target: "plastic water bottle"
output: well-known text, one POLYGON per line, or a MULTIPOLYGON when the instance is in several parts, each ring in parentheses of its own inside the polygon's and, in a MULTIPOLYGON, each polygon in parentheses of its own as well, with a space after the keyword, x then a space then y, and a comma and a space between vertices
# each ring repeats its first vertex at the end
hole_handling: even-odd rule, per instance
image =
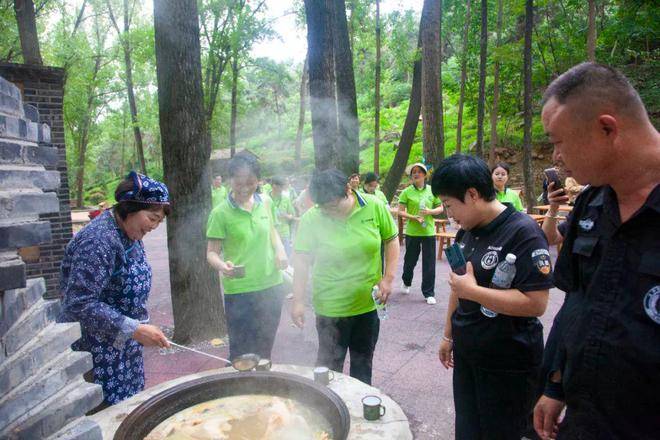
MULTIPOLYGON (((515 261, 516 263, 516 255, 508 253, 506 256, 505 260, 501 262, 497 266, 490 284, 490 288, 499 289, 509 289, 516 274, 515 261)), ((491 310, 481 305, 480 310, 486 317, 493 318, 499 314, 491 310)))
MULTIPOLYGON (((424 200, 421 200, 419 205, 419 209, 420 211, 426 209, 426 205, 424 200)), ((428 223, 427 224, 425 218, 421 224, 422 228, 426 228, 428 223)))
POLYGON ((378 297, 379 289, 378 285, 374 285, 372 289, 372 293, 371 294, 373 299, 376 306, 377 313, 380 320, 384 320, 388 318, 388 314, 387 305, 382 303, 378 297))

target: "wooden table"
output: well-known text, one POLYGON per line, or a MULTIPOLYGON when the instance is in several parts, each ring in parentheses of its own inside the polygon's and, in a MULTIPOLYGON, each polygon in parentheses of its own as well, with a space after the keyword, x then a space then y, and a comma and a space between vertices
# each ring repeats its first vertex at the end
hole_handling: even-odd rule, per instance
POLYGON ((449 232, 440 232, 436 233, 436 238, 438 242, 438 250, 437 259, 442 261, 443 256, 443 252, 446 246, 450 246, 456 237, 456 232, 451 231, 449 232))
MULTIPOLYGON (((532 208, 536 210, 541 214, 545 214, 550 209, 550 205, 541 205, 537 206, 535 206, 532 208)), ((569 205, 560 205, 558 209, 559 212, 569 213, 573 210, 573 206, 569 205)))
POLYGON ((539 226, 542 226, 543 223, 545 218, 545 215, 535 214, 528 214, 529 216, 539 224, 539 226))

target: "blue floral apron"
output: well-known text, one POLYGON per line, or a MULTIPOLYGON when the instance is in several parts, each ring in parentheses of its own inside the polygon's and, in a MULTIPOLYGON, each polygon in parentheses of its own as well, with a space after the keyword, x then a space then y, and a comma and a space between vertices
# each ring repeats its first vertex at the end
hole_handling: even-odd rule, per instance
POLYGON ((93 382, 102 385, 105 403, 114 404, 144 390, 143 346, 126 334, 125 322, 127 317, 144 323, 148 322, 147 301, 151 285, 151 269, 146 259, 143 243, 139 241, 131 241, 118 227, 110 211, 106 211, 76 235, 67 248, 62 265, 63 312, 58 321, 77 321, 81 323, 82 338, 72 345, 72 349, 92 352, 93 359, 93 382))

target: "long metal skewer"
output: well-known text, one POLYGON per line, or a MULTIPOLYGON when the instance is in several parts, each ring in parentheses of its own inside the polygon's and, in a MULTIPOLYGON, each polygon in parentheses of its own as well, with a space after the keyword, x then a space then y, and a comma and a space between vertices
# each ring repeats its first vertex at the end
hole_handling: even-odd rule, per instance
POLYGON ((213 355, 182 345, 169 341, 170 344, 176 347, 184 349, 195 353, 209 357, 214 359, 223 361, 229 364, 232 362, 224 358, 213 355))

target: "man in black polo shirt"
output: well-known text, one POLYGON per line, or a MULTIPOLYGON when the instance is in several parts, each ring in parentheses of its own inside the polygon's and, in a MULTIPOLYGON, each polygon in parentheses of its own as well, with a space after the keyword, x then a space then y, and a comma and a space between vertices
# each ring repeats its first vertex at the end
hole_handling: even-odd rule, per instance
POLYGON ((570 172, 578 181, 592 185, 577 198, 555 272, 555 284, 568 294, 549 338, 556 341, 554 352, 545 354, 554 361, 544 393, 535 408, 534 421, 537 432, 543 438, 576 439, 659 439, 660 430, 660 135, 650 122, 640 97, 624 76, 611 68, 593 63, 583 63, 569 70, 554 81, 545 92, 542 119, 548 136, 570 172), (559 425, 559 415, 566 405, 566 415, 559 425))
POLYGON ((542 327, 538 319, 545 311, 551 282, 551 269, 547 241, 537 224, 528 216, 497 200, 487 164, 482 159, 458 154, 448 158, 439 165, 432 179, 432 192, 443 199, 448 214, 462 227, 456 237, 468 262, 466 275, 450 274, 451 291, 443 339, 439 351, 440 362, 447 368, 454 367, 453 381, 457 439, 520 439, 531 427, 532 408, 537 396, 538 373, 543 349, 542 327), (510 285, 500 289, 490 288, 496 268, 509 254, 515 255, 515 275, 510 285))

